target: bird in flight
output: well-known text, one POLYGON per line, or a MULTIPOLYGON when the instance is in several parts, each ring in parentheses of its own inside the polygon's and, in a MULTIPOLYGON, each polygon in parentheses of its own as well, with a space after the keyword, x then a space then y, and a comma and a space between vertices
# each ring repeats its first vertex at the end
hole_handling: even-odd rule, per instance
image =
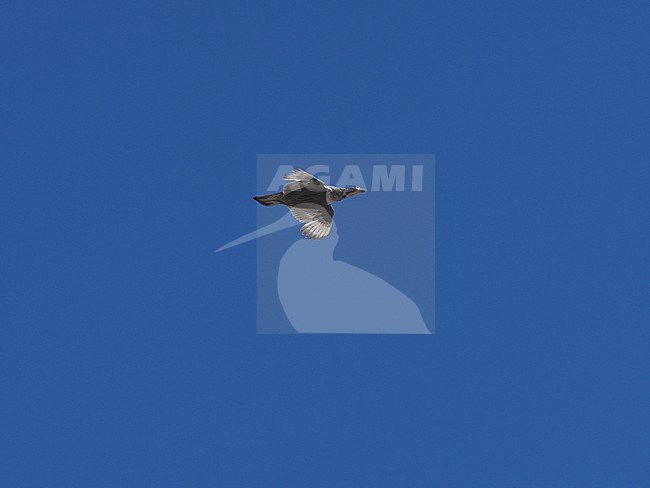
POLYGON ((302 235, 310 239, 320 239, 329 235, 331 230, 334 211, 331 204, 365 192, 363 188, 354 186, 345 188, 327 185, 317 178, 301 169, 296 168, 282 178, 291 182, 284 185, 281 192, 268 195, 252 197, 263 206, 286 205, 295 219, 304 224, 301 228, 302 235))

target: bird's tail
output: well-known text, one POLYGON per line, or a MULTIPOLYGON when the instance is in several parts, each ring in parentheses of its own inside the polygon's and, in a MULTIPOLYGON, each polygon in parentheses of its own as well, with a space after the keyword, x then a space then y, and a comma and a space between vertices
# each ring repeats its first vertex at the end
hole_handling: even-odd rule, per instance
POLYGON ((283 194, 281 192, 273 194, 260 196, 254 196, 253 198, 262 205, 266 206, 270 206, 282 204, 281 198, 283 194))

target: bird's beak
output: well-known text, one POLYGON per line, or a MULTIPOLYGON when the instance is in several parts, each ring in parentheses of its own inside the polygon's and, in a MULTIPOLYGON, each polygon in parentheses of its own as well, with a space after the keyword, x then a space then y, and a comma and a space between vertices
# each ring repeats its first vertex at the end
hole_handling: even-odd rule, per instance
POLYGON ((361 188, 349 187, 344 190, 344 198, 349 198, 360 194, 365 192, 365 190, 361 188))

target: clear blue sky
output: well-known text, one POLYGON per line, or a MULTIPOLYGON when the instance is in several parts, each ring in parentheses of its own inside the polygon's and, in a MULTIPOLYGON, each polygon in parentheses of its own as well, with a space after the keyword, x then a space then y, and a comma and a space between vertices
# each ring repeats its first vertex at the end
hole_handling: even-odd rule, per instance
POLYGON ((326 6, 292 2, 5 2, 0 5, 0 396, 0 487, 430 486, 642 486, 650 477, 649 357, 649 64, 648 3, 644 2, 330 2, 326 6), (436 334, 427 337, 255 335, 255 245, 239 246, 224 260, 212 250, 249 230, 255 221, 255 162, 257 153, 435 153, 437 170, 436 223, 436 334))

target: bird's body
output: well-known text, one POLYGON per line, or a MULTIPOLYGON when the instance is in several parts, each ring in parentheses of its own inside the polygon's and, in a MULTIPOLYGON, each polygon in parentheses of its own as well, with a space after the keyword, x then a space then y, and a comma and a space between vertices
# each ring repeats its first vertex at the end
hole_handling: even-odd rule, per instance
POLYGON ((287 206, 296 220, 304 224, 300 230, 308 239, 320 239, 330 234, 334 212, 331 204, 344 199, 365 192, 362 188, 356 187, 344 188, 327 185, 312 175, 300 169, 295 169, 283 178, 291 182, 284 185, 282 191, 274 194, 252 197, 264 206, 270 206, 283 204, 287 206))

